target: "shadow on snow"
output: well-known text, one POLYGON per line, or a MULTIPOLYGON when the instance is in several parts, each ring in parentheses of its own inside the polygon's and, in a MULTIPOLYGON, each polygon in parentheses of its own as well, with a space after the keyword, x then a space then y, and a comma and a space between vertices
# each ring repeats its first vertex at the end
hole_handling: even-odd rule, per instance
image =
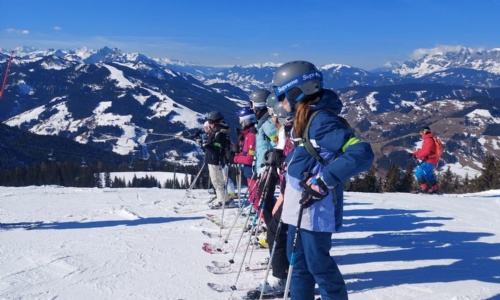
POLYGON ((85 222, 54 222, 50 223, 40 222, 30 222, 8 223, 0 224, 0 229, 5 230, 21 228, 31 230, 45 230, 49 229, 53 230, 74 229, 80 229, 99 228, 119 226, 135 226, 157 224, 189 220, 205 219, 202 217, 152 217, 150 218, 142 218, 131 220, 108 220, 85 222))
POLYGON ((420 216, 416 214, 429 213, 425 210, 383 209, 354 209, 345 211, 345 226, 342 232, 377 232, 367 237, 359 238, 348 238, 332 239, 333 251, 338 247, 372 246, 380 249, 380 252, 357 253, 334 256, 341 266, 368 263, 385 263, 384 270, 376 271, 368 271, 357 274, 344 273, 349 291, 353 293, 376 288, 381 288, 409 284, 474 280, 493 283, 500 283, 500 260, 496 259, 500 256, 500 244, 480 242, 478 240, 495 234, 484 232, 455 232, 436 229, 445 225, 441 222, 452 220, 454 218, 420 216), (392 270, 386 266, 392 263, 408 262, 408 267, 392 270), (412 267, 413 263, 428 265, 412 267), (444 262, 438 260, 449 260, 444 262))

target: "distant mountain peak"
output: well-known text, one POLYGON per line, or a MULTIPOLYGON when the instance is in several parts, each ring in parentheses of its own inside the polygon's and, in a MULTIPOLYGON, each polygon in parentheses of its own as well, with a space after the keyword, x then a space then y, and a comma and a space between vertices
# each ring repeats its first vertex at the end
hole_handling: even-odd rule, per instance
POLYGON ((495 74, 500 75, 500 48, 496 48, 491 50, 476 50, 464 47, 456 47, 458 48, 434 49, 429 50, 429 53, 423 55, 419 58, 402 63, 391 72, 400 76, 408 76, 418 78, 437 72, 444 71, 449 69, 466 68, 480 71, 484 71, 495 74))

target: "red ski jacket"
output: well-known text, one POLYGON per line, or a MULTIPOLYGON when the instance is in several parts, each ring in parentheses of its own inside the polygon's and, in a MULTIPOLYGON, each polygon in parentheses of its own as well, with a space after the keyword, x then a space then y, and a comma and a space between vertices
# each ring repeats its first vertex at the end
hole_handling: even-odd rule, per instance
POLYGON ((432 133, 427 133, 427 134, 423 136, 423 141, 422 148, 419 150, 414 152, 413 154, 417 159, 421 159, 424 163, 425 162, 436 165, 438 162, 438 158, 434 157, 429 157, 436 152, 436 146, 434 141, 433 138, 434 137, 432 133))

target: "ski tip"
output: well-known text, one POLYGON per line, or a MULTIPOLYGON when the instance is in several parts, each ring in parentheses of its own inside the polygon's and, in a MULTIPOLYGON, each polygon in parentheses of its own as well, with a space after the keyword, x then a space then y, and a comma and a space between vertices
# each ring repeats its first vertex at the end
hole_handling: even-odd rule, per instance
POLYGON ((203 246, 202 249, 203 250, 208 253, 211 254, 213 254, 213 251, 205 246, 203 246))

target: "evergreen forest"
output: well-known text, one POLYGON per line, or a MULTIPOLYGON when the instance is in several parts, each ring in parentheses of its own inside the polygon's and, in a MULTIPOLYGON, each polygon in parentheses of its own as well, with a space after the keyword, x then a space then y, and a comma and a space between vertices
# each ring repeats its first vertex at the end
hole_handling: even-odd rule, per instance
MULTIPOLYGON (((88 163, 46 161, 29 166, 0 170, 0 186, 31 186, 53 185, 69 187, 104 187, 115 188, 138 187, 148 188, 152 187, 180 189, 197 188, 210 188, 210 182, 207 169, 200 170, 200 166, 187 166, 141 160, 128 164, 123 162, 118 165, 112 165, 102 162, 88 163), (160 182, 153 176, 142 178, 135 177, 129 182, 116 178, 110 178, 110 172, 135 172, 138 171, 175 172, 176 176, 171 180, 160 182), (197 178, 196 182, 192 182, 193 178, 197 178)), ((352 179, 347 191, 376 193, 391 192, 410 193, 418 187, 414 175, 415 165, 410 163, 403 169, 394 164, 390 168, 385 177, 378 177, 375 165, 368 171, 352 179)), ((449 166, 445 171, 435 172, 441 193, 454 194, 477 192, 494 189, 500 189, 500 161, 492 155, 487 155, 480 174, 472 178, 459 176, 451 172, 449 166)), ((237 166, 230 166, 229 176, 235 183, 238 173, 237 166)), ((243 177, 242 183, 247 182, 243 177)))

